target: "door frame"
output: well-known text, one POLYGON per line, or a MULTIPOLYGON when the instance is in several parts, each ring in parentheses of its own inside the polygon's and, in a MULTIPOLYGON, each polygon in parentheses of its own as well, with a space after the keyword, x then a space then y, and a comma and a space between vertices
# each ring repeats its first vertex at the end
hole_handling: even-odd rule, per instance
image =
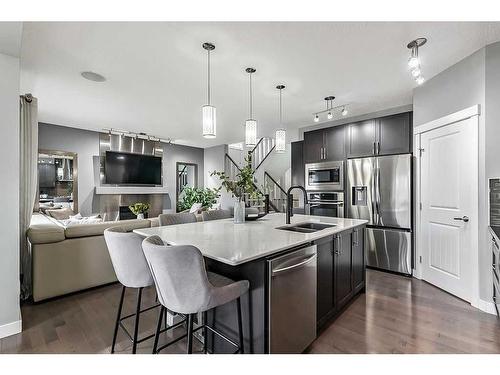
POLYGON ((480 309, 479 286, 479 181, 479 125, 480 105, 478 104, 426 123, 420 126, 415 127, 413 133, 414 140, 413 145, 413 152, 415 156, 415 166, 414 170, 415 192, 415 256, 413 276, 422 280, 422 267, 420 261, 422 255, 421 210, 421 164, 420 160, 421 138, 422 134, 454 123, 468 119, 473 122, 475 133, 473 141, 477 161, 475 171, 476 183, 474 184, 473 199, 473 212, 469 215, 471 218, 471 234, 473 243, 471 265, 472 282, 471 305, 480 309))

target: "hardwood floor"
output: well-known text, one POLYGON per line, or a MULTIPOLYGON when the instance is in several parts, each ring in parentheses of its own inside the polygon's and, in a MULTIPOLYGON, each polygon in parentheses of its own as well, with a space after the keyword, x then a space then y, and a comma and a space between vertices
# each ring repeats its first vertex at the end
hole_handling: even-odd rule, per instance
MULTIPOLYGON (((369 270, 367 274, 367 293, 360 296, 348 307, 344 313, 328 326, 308 349, 308 353, 500 353, 500 324, 495 316, 483 313, 464 302, 424 282, 390 274, 369 270)), ((22 306, 23 333, 0 340, 0 353, 109 353, 114 321, 121 287, 116 284, 33 305, 22 306)), ((157 309, 141 315, 141 334, 146 335, 153 332, 157 317, 157 309)), ((124 334, 119 333, 116 353, 129 353, 132 346, 124 334)), ((132 313, 135 302, 135 294, 132 290, 127 292, 124 307, 125 313, 132 313)), ((150 287, 144 294, 144 307, 154 303, 154 290, 150 287)), ((164 353, 180 353, 185 351, 185 339, 169 349, 164 353)), ((138 352, 147 353, 151 351, 152 339, 138 345, 138 352)), ((126 325, 132 332, 133 318, 126 325)), ((181 328, 174 335, 183 333, 181 328)), ((202 348, 198 344, 194 350, 202 348)), ((169 338, 163 337, 162 343, 169 338)))

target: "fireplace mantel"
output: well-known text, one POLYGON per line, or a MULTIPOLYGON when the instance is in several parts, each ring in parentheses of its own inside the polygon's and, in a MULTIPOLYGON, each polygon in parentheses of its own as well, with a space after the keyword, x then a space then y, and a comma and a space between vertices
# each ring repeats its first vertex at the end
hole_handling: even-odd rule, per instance
POLYGON ((143 194, 168 194, 168 190, 166 186, 150 186, 152 187, 144 186, 95 186, 95 192, 97 195, 124 194, 136 194, 134 195, 143 194))

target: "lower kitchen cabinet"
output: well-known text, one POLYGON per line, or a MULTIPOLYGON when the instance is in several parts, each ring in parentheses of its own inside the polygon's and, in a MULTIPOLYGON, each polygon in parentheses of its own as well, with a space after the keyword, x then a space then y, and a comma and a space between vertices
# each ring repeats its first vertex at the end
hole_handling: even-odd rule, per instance
POLYGON ((337 309, 340 309, 351 299, 353 291, 352 274, 352 231, 347 231, 339 233, 335 236, 334 249, 334 262, 335 266, 334 277, 334 293, 335 305, 337 309))
POLYGON ((357 227, 353 229, 352 240, 352 270, 353 292, 355 294, 365 289, 365 272, 366 266, 365 261, 364 238, 364 228, 357 227))
POLYGON ((358 227, 353 230, 347 230, 330 237, 323 238, 315 242, 317 246, 317 322, 318 329, 323 326, 334 317, 359 293, 365 291, 365 271, 364 248, 363 242, 364 238, 364 227, 358 227))

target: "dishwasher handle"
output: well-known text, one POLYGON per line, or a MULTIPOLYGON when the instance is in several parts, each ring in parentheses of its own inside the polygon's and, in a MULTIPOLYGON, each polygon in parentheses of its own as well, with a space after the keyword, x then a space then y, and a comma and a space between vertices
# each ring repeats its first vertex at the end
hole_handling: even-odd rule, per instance
POLYGON ((298 263, 288 266, 272 270, 272 276, 275 276, 282 272, 291 270, 305 265, 313 261, 317 256, 317 254, 315 254, 298 263))

